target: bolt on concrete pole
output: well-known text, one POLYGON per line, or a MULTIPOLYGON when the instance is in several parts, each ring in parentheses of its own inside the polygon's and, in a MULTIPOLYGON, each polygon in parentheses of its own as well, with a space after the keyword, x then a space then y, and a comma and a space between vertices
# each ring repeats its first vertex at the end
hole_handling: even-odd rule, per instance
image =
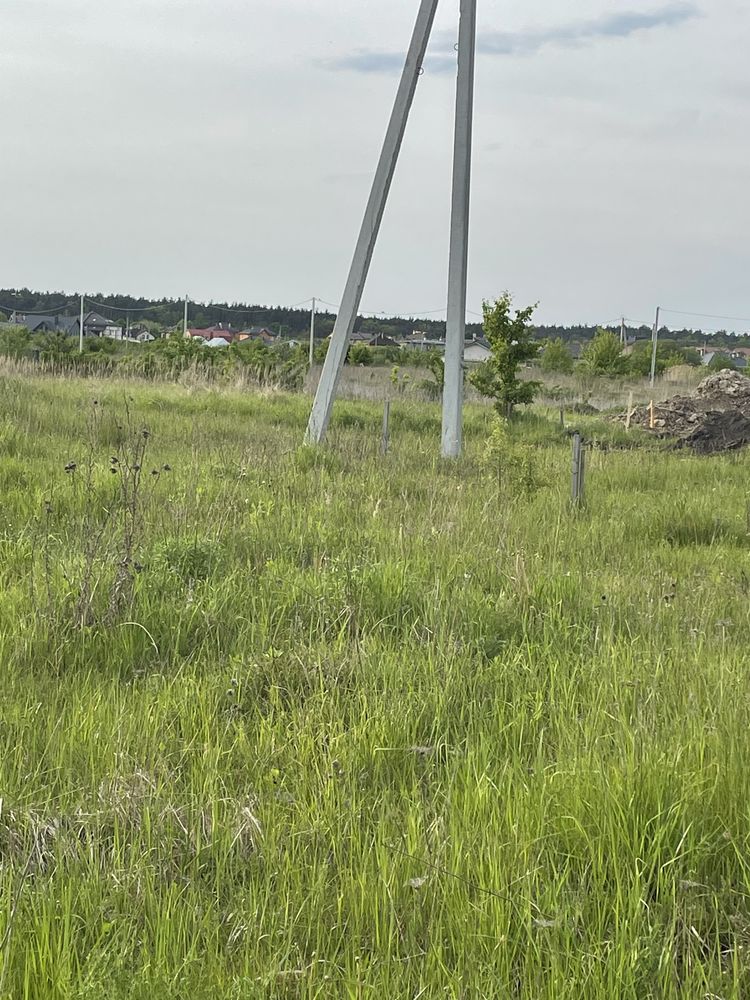
POLYGON ((462 446, 463 375, 467 290, 469 222, 476 37, 476 0, 461 0, 461 7, 458 52, 458 71, 453 176, 453 188, 450 245, 442 435, 442 456, 448 458, 460 457, 462 446))
POLYGON ((420 6, 406 61, 350 269, 309 420, 305 438, 306 443, 316 444, 321 442, 325 436, 330 419, 337 384, 346 356, 350 337, 354 326, 407 124, 439 0, 421 0, 420 6))

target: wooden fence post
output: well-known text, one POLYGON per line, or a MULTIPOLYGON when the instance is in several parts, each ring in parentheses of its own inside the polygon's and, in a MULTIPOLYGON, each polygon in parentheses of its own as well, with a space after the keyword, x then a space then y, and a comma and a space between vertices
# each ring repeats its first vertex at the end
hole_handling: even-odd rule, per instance
POLYGON ((390 401, 386 400, 384 406, 381 445, 381 451, 383 455, 387 454, 389 449, 390 433, 389 420, 390 422, 390 401))
POLYGON ((572 499, 573 505, 577 507, 583 503, 584 490, 585 464, 585 454, 582 437, 580 432, 576 431, 573 436, 572 480, 572 499))
POLYGON ((633 413, 633 406, 634 394, 632 389, 629 394, 627 407, 626 422, 625 427, 627 432, 630 430, 633 413))

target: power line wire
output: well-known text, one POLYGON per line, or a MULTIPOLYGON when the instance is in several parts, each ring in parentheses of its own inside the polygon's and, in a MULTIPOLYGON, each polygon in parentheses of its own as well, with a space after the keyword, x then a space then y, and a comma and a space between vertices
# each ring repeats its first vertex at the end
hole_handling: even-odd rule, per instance
POLYGON ((0 304, 0 309, 8 312, 21 314, 25 316, 46 316, 55 315, 76 304, 75 302, 69 302, 64 305, 56 307, 52 309, 40 310, 27 310, 22 308, 17 305, 12 306, 8 306, 0 304))
POLYGON ((692 317, 709 318, 740 322, 745 322, 750 323, 750 318, 746 317, 726 316, 718 314, 709 314, 671 309, 666 308, 662 308, 661 312, 692 317))
MULTIPOLYGON (((163 306, 164 304, 141 307, 120 307, 84 297, 84 303, 100 308, 129 314, 132 313, 140 313, 152 311, 163 306)), ((179 302, 174 304, 179 305, 179 302)))

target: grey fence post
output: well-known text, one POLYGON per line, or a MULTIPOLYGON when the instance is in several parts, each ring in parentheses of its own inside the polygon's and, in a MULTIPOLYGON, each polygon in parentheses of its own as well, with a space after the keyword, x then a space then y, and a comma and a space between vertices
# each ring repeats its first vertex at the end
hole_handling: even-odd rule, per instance
POLYGON ((390 401, 386 401, 384 406, 382 432, 381 447, 381 451, 383 455, 387 454, 389 449, 390 433, 389 423, 390 417, 390 401))
POLYGON ((579 506, 583 503, 584 489, 585 465, 585 453, 581 433, 576 431, 573 436, 572 480, 572 501, 574 506, 579 506))

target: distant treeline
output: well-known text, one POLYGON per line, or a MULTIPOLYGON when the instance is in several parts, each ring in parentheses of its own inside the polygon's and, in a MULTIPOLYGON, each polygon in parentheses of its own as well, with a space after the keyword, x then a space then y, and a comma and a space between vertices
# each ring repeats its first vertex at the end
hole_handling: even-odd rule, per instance
MULTIPOLYGON (((191 303, 189 307, 189 325, 196 329, 222 324, 238 329, 253 326, 264 326, 284 337, 299 338, 309 335, 310 309, 235 303, 191 303)), ((139 323, 156 324, 165 331, 182 324, 184 304, 181 300, 164 298, 156 300, 123 295, 96 293, 86 297, 87 306, 124 327, 128 319, 131 326, 139 323)), ((12 311, 40 313, 78 315, 79 296, 56 292, 39 292, 24 289, 0 289, 0 319, 12 311)), ((404 337, 416 330, 423 332, 430 338, 439 338, 445 335, 445 322, 432 319, 377 316, 358 318, 355 330, 363 332, 385 335, 396 339, 404 337)), ((750 335, 737 336, 727 331, 707 332, 686 329, 676 330, 664 327, 660 333, 679 344, 697 344, 709 338, 715 346, 750 345, 750 335)), ((592 340, 598 328, 584 325, 538 325, 535 330, 539 339, 561 339, 567 344, 592 340)), ((320 339, 328 336, 334 327, 335 313, 319 310, 315 332, 320 339)), ((628 326, 628 335, 639 339, 651 336, 651 328, 628 326)), ((467 338, 482 335, 481 323, 467 324, 467 338)), ((607 326, 613 332, 619 332, 619 326, 607 326)))

